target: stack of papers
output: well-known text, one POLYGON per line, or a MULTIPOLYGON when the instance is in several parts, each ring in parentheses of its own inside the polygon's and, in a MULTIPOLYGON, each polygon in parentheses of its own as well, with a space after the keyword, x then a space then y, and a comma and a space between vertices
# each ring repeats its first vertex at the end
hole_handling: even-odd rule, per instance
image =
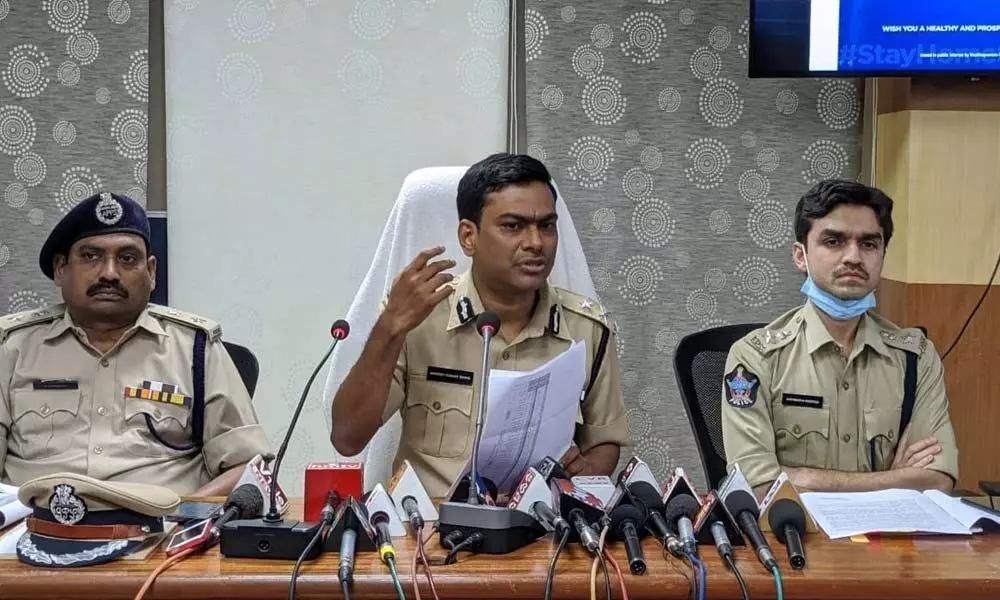
MULTIPOLYGON (((546 457, 560 460, 572 444, 586 376, 586 344, 575 340, 571 347, 545 364, 531 371, 520 372, 492 369, 488 381, 488 398, 477 467, 479 476, 491 480, 497 485, 499 496, 507 495, 515 488, 526 469, 546 457)), ((471 458, 446 496, 452 497, 457 484, 471 469, 471 458)))
POLYGON ((803 502, 818 524, 832 540, 870 533, 922 533, 968 535, 981 532, 986 528, 1000 528, 1000 516, 986 509, 970 505, 937 490, 921 492, 912 490, 893 489, 881 491, 860 493, 819 493, 813 492, 801 494, 803 502))

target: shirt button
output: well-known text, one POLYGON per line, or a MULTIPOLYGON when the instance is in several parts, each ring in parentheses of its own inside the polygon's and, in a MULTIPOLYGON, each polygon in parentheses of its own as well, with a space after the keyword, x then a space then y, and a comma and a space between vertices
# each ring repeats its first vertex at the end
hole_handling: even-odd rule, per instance
POLYGON ((154 418, 158 420, 162 419, 162 414, 160 410, 156 409, 153 414, 154 418))
POLYGON ((435 401, 432 406, 433 406, 434 410, 440 410, 441 408, 441 404, 439 401, 435 401))
POLYGON ((894 436, 894 431, 892 430, 891 429, 888 433, 888 438, 889 440, 893 440, 894 436))
POLYGON ((110 363, 109 362, 107 359, 102 359, 100 363, 102 367, 108 367, 110 363))
POLYGON ((846 382, 843 382, 842 386, 845 391, 849 389, 850 387, 850 386, 849 382, 845 381, 846 382))
POLYGON ((100 446, 98 446, 94 448, 94 453, 97 455, 101 455, 103 452, 103 448, 100 446))
POLYGON ((842 437, 842 441, 845 443, 849 443, 850 442, 852 437, 850 433, 845 433, 842 437))
POLYGON ((97 413, 102 416, 105 416, 107 411, 106 411, 105 407, 101 406, 97 408, 97 413))
POLYGON ((48 414, 50 410, 49 406, 46 404, 40 408, 40 411, 42 415, 46 415, 48 414))
POLYGON ((502 354, 502 358, 505 360, 509 360, 511 355, 509 350, 505 350, 502 354))
POLYGON ((798 425, 794 425, 792 429, 792 430, 795 435, 799 435, 801 432, 801 427, 798 425))

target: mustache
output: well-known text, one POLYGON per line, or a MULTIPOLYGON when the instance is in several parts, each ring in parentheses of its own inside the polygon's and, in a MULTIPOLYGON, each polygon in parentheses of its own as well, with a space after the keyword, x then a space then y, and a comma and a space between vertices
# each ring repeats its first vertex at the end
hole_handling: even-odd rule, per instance
POLYGON ((868 279, 868 274, 864 268, 858 267, 856 268, 847 268, 839 270, 834 273, 834 277, 841 277, 847 275, 858 275, 864 278, 864 279, 868 279))
POLYGON ((109 292, 115 293, 126 299, 130 296, 128 292, 120 283, 114 282, 102 281, 93 285, 87 289, 87 295, 91 297, 102 293, 109 292))

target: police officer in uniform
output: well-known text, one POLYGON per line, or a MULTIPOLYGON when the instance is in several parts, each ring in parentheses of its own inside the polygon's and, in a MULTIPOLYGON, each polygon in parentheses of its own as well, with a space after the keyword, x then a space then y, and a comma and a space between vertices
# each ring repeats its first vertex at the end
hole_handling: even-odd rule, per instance
POLYGON ((156 258, 149 255, 149 222, 141 205, 126 197, 105 192, 80 202, 57 224, 42 247, 40 270, 59 287, 65 304, 0 317, 0 470, 3 480, 17 485, 51 473, 68 472, 108 481, 156 484, 185 495, 225 495, 233 488, 245 464, 257 455, 272 457, 269 441, 258 421, 248 393, 221 341, 221 327, 207 319, 148 303, 155 284, 156 258))
POLYGON ((832 180, 818 183, 797 203, 793 259, 799 271, 808 274, 801 290, 809 301, 735 343, 729 353, 723 385, 722 416, 725 451, 730 468, 737 463, 759 495, 784 470, 801 491, 868 491, 891 488, 951 490, 958 476, 958 451, 950 418, 942 363, 931 342, 917 329, 901 329, 872 311, 887 246, 892 235, 892 200, 879 190, 851 182, 832 180))
POLYGON ((539 161, 524 155, 495 154, 472 166, 458 185, 459 240, 466 255, 472 257, 471 270, 456 277, 449 272, 455 261, 434 259, 444 248, 423 250, 397 278, 362 354, 333 398, 331 441, 340 454, 353 455, 361 451, 383 423, 400 410, 404 427, 395 466, 408 459, 432 497, 443 497, 470 459, 477 411, 482 340, 475 328, 476 315, 493 310, 501 319, 501 330, 489 348, 492 368, 522 371, 535 369, 569 348, 575 340, 586 343, 587 355, 585 392, 577 419, 575 446, 561 459, 570 474, 611 475, 628 436, 614 336, 602 307, 592 300, 549 285, 546 281, 554 262, 558 238, 555 192, 547 169, 539 161))

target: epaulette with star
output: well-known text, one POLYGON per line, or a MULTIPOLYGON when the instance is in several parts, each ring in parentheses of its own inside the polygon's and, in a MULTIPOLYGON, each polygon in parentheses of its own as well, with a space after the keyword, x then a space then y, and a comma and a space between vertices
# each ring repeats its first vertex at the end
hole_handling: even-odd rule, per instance
POLYGON ((555 288, 559 300, 558 304, 567 310, 596 322, 608 329, 616 333, 616 328, 607 311, 602 304, 583 295, 579 294, 560 288, 555 288))
POLYGON ((220 324, 216 322, 194 314, 163 306, 150 303, 148 306, 148 311, 152 316, 190 327, 194 329, 200 329, 206 333, 210 341, 216 341, 220 339, 222 335, 222 329, 220 324))
POLYGON ((60 303, 41 308, 14 313, 0 317, 0 343, 4 342, 10 334, 17 330, 30 326, 46 323, 62 318, 65 312, 65 305, 60 303))
POLYGON ((794 327, 790 326, 780 328, 765 328, 750 334, 746 339, 747 343, 753 348, 761 354, 765 355, 786 345, 794 339, 795 335, 794 327))
POLYGON ((914 353, 918 356, 922 355, 926 348, 927 344, 927 337, 918 329, 905 329, 893 330, 881 329, 879 333, 884 343, 888 346, 914 353))

